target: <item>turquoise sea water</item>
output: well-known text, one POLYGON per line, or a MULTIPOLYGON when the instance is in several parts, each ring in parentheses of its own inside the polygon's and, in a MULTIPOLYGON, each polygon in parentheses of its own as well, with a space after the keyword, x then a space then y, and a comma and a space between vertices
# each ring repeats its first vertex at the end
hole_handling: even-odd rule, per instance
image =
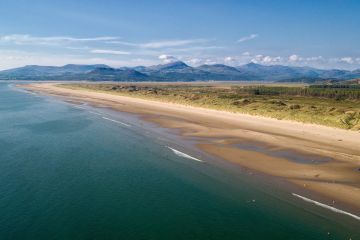
POLYGON ((172 138, 165 135, 150 134, 147 125, 136 118, 126 114, 112 112, 105 109, 97 109, 86 106, 82 109, 54 98, 34 95, 19 90, 11 84, 0 83, 0 239, 205 239, 354 239, 360 239, 360 228, 359 221, 321 208, 292 197, 290 193, 272 187, 271 183, 253 180, 245 172, 228 170, 212 163, 211 159, 196 152, 190 152, 205 161, 204 163, 195 161, 175 155, 167 146, 187 151, 186 146, 182 146, 172 138))

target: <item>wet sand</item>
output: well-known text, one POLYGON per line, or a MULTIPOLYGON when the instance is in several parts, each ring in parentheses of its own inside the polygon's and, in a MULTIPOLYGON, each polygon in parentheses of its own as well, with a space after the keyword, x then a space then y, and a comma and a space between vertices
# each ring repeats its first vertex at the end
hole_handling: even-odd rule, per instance
POLYGON ((321 199, 323 203, 336 207, 350 209, 352 213, 360 215, 360 133, 356 132, 316 125, 227 112, 147 100, 85 90, 73 90, 61 87, 48 83, 21 85, 22 88, 41 93, 63 97, 68 100, 89 103, 99 106, 111 107, 115 110, 131 113, 138 114, 144 119, 157 124, 165 128, 176 129, 186 139, 197 139, 197 146, 207 153, 240 166, 244 168, 281 178, 303 189, 310 198, 317 200, 321 199), (244 147, 244 143, 258 144, 264 151, 244 147), (305 161, 296 161, 290 157, 291 154, 299 154, 305 161), (270 154, 271 152, 278 153, 290 151, 286 154, 270 154))

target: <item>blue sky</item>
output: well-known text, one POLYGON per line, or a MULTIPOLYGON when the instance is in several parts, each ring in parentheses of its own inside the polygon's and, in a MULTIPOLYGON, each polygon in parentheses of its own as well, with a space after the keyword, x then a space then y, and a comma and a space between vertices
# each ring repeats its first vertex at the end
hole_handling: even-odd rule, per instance
POLYGON ((351 69, 360 68, 360 1, 341 0, 295 1, 276 0, 272 1, 229 1, 201 1, 197 0, 187 1, 125 1, 105 0, 71 1, 67 0, 57 1, 34 0, 30 1, 20 0, 0 0, 0 70, 29 64, 52 65, 61 65, 69 63, 89 64, 96 63, 104 63, 115 67, 124 66, 149 65, 181 60, 191 65, 222 63, 235 66, 251 62, 263 64, 305 65, 323 68, 342 68, 351 69))

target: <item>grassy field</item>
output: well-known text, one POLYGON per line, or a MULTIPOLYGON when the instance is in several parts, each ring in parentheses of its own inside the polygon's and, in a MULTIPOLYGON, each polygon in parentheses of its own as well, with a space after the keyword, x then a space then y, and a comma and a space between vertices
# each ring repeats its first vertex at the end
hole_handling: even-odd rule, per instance
POLYGON ((345 86, 329 86, 319 85, 315 86, 295 85, 276 85, 222 84, 144 84, 132 84, 128 83, 116 84, 87 84, 61 84, 62 87, 74 89, 85 89, 119 95, 129 96, 160 101, 176 103, 220 110, 264 116, 280 119, 292 120, 354 130, 360 130, 360 90, 359 85, 345 86))

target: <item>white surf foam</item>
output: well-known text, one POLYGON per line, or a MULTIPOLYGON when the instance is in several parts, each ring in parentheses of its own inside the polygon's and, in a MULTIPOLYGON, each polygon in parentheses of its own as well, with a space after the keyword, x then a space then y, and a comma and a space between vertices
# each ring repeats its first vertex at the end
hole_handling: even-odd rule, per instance
POLYGON ((360 217, 354 214, 344 211, 328 205, 321 203, 305 197, 299 195, 294 193, 292 193, 292 195, 301 199, 307 202, 309 202, 322 207, 330 210, 334 212, 343 214, 354 218, 358 220, 360 220, 360 217))
POLYGON ((116 120, 105 117, 102 117, 103 119, 117 123, 125 126, 130 127, 130 125, 116 120))
POLYGON ((182 152, 172 148, 168 146, 166 147, 168 148, 174 152, 174 154, 178 155, 178 156, 190 159, 196 161, 200 162, 204 162, 204 161, 191 156, 182 152))

